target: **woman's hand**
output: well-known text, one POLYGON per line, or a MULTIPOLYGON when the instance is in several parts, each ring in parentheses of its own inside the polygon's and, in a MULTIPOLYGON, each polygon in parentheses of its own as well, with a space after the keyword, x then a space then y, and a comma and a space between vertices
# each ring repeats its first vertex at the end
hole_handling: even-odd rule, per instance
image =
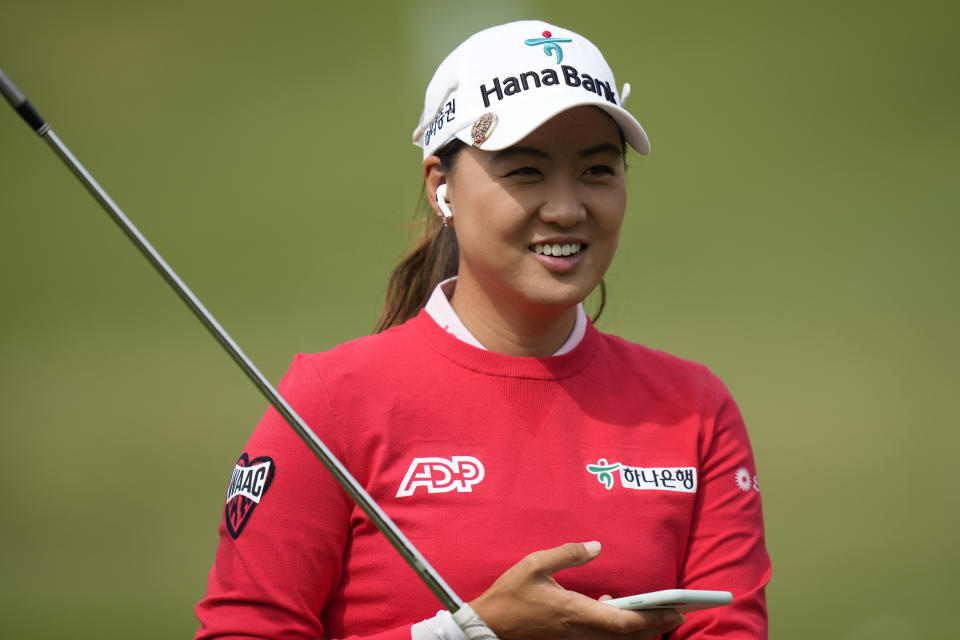
POLYGON ((674 609, 634 611, 617 608, 561 587, 551 576, 557 571, 587 563, 600 554, 599 542, 570 543, 551 549, 534 552, 524 558, 500 576, 489 589, 468 604, 498 637, 504 640, 603 640, 618 639, 643 640, 655 638, 681 624, 684 617, 674 609))

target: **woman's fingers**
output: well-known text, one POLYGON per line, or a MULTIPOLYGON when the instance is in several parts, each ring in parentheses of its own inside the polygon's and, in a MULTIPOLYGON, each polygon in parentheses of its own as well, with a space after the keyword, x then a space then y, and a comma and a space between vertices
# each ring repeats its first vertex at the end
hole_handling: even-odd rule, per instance
POLYGON ((538 551, 530 554, 524 558, 522 562, 527 563, 533 571, 545 573, 551 575, 563 569, 583 565, 597 557, 600 552, 601 546, 599 542, 592 541, 584 543, 568 543, 555 548, 538 551))
POLYGON ((578 593, 566 590, 553 580, 552 573, 588 563, 600 554, 600 544, 596 542, 566 544, 529 554, 499 577, 490 588, 469 604, 498 636, 512 640, 543 640, 559 638, 574 638, 583 640, 625 638, 644 640, 655 638, 682 623, 683 619, 675 610, 632 611, 618 608, 578 593))

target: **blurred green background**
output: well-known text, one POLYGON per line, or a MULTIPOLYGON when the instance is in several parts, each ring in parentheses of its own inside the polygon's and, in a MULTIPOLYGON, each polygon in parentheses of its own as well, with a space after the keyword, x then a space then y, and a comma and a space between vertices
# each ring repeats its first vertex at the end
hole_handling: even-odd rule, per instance
MULTIPOLYGON (((599 326, 605 330, 707 364, 730 385, 749 423, 759 468, 775 575, 768 592, 773 638, 903 639, 954 638, 952 614, 959 576, 956 402, 959 384, 957 202, 960 95, 957 4, 950 2, 389 2, 68 2, 5 0, 0 8, 0 65, 270 378, 278 381, 295 352, 323 350, 372 329, 390 269, 409 242, 411 213, 419 193, 419 151, 409 144, 427 81, 443 55, 478 27, 533 16, 571 27, 600 44, 621 82, 634 86, 628 105, 652 137, 652 155, 631 158, 629 211, 618 256, 607 279, 612 300, 599 326)), ((43 143, 10 110, 0 112, 0 415, 4 501, 0 521, 0 637, 189 638, 213 554, 224 491, 235 460, 266 403, 43 143)))

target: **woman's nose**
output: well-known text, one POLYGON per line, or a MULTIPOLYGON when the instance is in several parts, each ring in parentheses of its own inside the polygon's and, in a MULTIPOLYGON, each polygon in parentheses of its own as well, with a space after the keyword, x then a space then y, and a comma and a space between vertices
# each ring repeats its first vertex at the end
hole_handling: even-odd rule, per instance
POLYGON ((586 219, 586 209, 582 201, 578 196, 576 190, 572 188, 561 188, 552 190, 545 202, 540 206, 539 217, 545 222, 552 223, 565 228, 572 227, 586 219))

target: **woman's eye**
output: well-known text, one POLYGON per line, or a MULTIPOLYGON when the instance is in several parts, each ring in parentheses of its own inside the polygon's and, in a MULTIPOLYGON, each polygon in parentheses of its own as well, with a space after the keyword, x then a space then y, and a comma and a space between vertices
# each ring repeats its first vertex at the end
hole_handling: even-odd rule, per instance
POLYGON ((585 173, 589 175, 613 175, 614 173, 613 168, 607 165, 594 165, 588 169, 585 173))
POLYGON ((533 167, 522 167, 511 171, 506 175, 511 176, 535 176, 540 174, 539 170, 533 167))

